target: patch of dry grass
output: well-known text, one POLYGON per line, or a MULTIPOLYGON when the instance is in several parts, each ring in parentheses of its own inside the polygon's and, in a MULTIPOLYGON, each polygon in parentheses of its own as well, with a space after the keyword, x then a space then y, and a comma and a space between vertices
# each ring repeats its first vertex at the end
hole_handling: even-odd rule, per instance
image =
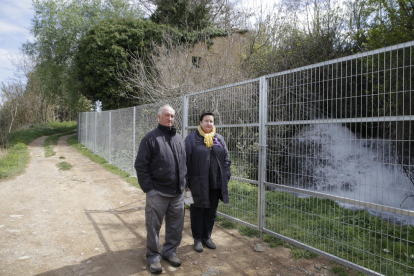
POLYGON ((6 156, 8 151, 6 150, 8 149, 4 149, 0 148, 0 160, 1 160, 6 156))

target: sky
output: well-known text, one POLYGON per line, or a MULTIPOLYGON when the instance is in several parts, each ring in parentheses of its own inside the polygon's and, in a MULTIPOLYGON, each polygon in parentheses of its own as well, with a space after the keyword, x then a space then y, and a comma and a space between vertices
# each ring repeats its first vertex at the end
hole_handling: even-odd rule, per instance
POLYGON ((19 54, 19 49, 22 43, 24 43, 29 40, 33 42, 34 38, 30 33, 29 29, 34 12, 32 8, 32 0, 0 0, 0 83, 4 82, 13 77, 14 68, 10 60, 10 56, 19 54))
MULTIPOLYGON (((19 54, 19 49, 23 43, 29 41, 33 42, 34 38, 30 33, 29 29, 34 13, 32 6, 32 0, 0 0, 0 83, 7 83, 8 80, 15 79, 15 68, 11 61, 12 56, 19 54)), ((248 7, 253 7, 253 5, 259 5, 261 4, 265 6, 274 4, 275 0, 240 0, 242 4, 248 7)))

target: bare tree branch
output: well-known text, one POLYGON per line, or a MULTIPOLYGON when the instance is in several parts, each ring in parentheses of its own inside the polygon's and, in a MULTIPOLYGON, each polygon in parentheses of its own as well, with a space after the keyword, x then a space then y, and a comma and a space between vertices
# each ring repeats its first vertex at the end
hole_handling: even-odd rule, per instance
POLYGON ((181 42, 164 33, 164 43, 161 45, 153 45, 154 51, 148 61, 131 53, 132 69, 127 71, 118 69, 117 76, 118 80, 123 84, 126 97, 142 102, 151 102, 170 97, 174 97, 244 80, 248 78, 240 69, 240 61, 244 43, 247 38, 239 34, 231 34, 225 37, 217 37, 213 45, 209 46, 205 43, 207 39, 194 45, 188 42, 181 42), (200 61, 200 64, 194 64, 196 60, 200 61), (236 49, 238 54, 235 54, 236 49))

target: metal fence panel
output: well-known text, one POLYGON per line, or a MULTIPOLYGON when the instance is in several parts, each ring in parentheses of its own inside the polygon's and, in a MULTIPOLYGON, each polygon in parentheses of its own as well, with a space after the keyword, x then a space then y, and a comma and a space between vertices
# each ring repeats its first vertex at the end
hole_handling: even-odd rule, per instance
POLYGON ((110 116, 109 118, 110 113, 108 112, 101 112, 96 114, 97 121, 96 123, 98 127, 96 129, 96 137, 95 154, 96 154, 102 157, 106 160, 110 160, 110 136, 111 138, 110 131, 111 133, 110 124, 110 116))
POLYGON ((414 275, 414 196, 413 133, 414 127, 413 70, 413 41, 390 47, 270 75, 261 78, 195 93, 179 98, 122 110, 108 111, 99 115, 89 112, 80 114, 78 136, 81 143, 113 164, 135 176, 133 165, 141 138, 157 125, 156 115, 159 107, 168 102, 176 111, 175 126, 183 136, 197 129, 200 114, 206 111, 214 112, 217 132, 223 135, 228 147, 232 163, 232 177, 229 184, 230 204, 219 204, 220 215, 258 230, 263 234, 274 236, 370 275, 414 275))
POLYGON ((218 210, 222 215, 245 224, 256 227, 258 220, 257 214, 258 202, 258 186, 249 184, 252 183, 257 184, 258 176, 258 135, 259 131, 258 127, 259 109, 259 83, 257 79, 252 81, 231 85, 194 94, 187 96, 188 100, 188 133, 196 130, 199 123, 199 116, 204 112, 213 112, 215 115, 215 120, 216 132, 222 135, 227 145, 232 163, 232 179, 229 184, 229 191, 230 203, 225 205, 220 203, 218 210))
POLYGON ((117 135, 112 135, 111 140, 111 156, 112 164, 126 172, 133 175, 133 163, 131 162, 134 158, 135 154, 133 151, 133 123, 134 115, 133 117, 134 108, 126 108, 124 109, 111 111, 111 121, 112 133, 117 135))
POLYGON ((95 133, 96 129, 95 118, 95 113, 91 112, 87 112, 86 115, 86 123, 88 127, 87 126, 86 132, 86 136, 87 138, 84 145, 92 151, 94 152, 95 144, 95 133))
POLYGON ((267 77, 269 102, 267 134, 267 152, 266 207, 265 230, 278 236, 301 243, 301 247, 310 248, 319 253, 325 253, 338 257, 348 264, 352 263, 356 269, 367 272, 362 267, 387 275, 413 275, 414 242, 412 230, 414 203, 412 132, 413 99, 412 92, 412 46, 392 48, 383 52, 371 52, 341 61, 324 63, 267 77))
POLYGON ((79 113, 78 120, 78 140, 81 144, 85 145, 87 137, 86 136, 87 123, 86 118, 86 114, 88 113, 82 112, 84 113, 79 113))

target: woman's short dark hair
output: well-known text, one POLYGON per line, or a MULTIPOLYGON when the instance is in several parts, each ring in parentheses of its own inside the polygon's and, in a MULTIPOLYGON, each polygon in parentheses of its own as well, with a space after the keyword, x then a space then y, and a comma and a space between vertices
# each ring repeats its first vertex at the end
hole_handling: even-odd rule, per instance
POLYGON ((214 114, 211 112, 204 112, 206 113, 202 113, 200 116, 200 121, 199 119, 200 122, 203 121, 203 118, 208 115, 213 116, 214 119, 214 114))

